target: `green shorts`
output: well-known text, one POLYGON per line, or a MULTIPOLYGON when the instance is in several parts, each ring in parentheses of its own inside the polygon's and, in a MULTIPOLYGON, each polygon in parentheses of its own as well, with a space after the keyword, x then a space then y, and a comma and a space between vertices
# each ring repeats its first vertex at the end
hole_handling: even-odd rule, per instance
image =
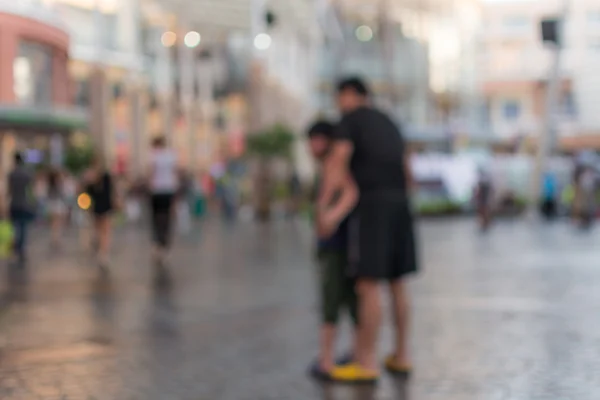
POLYGON ((355 325, 358 320, 357 301, 357 297, 355 289, 355 280, 347 276, 347 255, 345 250, 320 250, 318 255, 320 275, 321 295, 321 306, 323 322, 327 324, 337 324, 339 319, 340 311, 346 307, 355 325))

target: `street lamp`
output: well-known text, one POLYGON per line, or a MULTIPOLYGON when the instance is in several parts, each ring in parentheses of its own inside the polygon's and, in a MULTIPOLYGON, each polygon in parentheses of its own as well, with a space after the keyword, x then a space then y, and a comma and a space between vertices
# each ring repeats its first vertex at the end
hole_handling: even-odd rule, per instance
POLYGON ((355 32, 356 37, 359 41, 363 42, 367 42, 373 39, 373 31, 369 26, 363 25, 357 28, 355 32))
POLYGON ((260 33, 255 37, 254 41, 254 45, 256 49, 261 50, 266 50, 270 47, 272 43, 272 39, 271 36, 266 33, 260 33))
POLYGON ((185 35, 184 40, 184 44, 189 48, 194 48, 198 46, 200 44, 201 40, 201 36, 198 32, 194 31, 190 31, 185 35))

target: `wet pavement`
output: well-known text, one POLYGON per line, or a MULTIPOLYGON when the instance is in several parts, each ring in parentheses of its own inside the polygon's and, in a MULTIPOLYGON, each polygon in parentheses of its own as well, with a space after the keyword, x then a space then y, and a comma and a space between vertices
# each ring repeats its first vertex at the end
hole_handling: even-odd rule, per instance
MULTIPOLYGON (((169 276, 156 277, 150 265, 146 235, 134 230, 117 233, 111 275, 99 274, 72 232, 67 238, 70 246, 59 253, 51 251, 42 236, 33 248, 30 269, 18 273, 3 266, 0 284, 0 400, 337 400, 597 400, 600 396, 600 269, 600 233, 580 234, 565 224, 548 227, 518 222, 499 225, 486 235, 479 234, 470 220, 425 221, 420 226, 424 271, 411 285, 414 300, 413 353, 416 373, 408 383, 385 376, 376 388, 321 387, 307 378, 304 371, 317 352, 316 270, 311 262, 311 233, 308 224, 280 222, 269 227, 241 224, 234 228, 210 222, 199 232, 178 240, 169 276)), ((382 333, 381 356, 392 348, 389 324, 382 333)), ((348 333, 342 336, 340 351, 348 347, 348 333)))

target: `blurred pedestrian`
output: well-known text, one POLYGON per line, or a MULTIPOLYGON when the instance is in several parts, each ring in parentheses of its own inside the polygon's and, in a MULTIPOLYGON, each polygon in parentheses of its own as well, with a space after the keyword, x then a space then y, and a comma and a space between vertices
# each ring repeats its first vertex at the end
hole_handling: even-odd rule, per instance
POLYGON ((109 171, 105 168, 101 160, 98 156, 94 158, 91 166, 84 176, 84 183, 85 191, 91 201, 91 210, 93 219, 94 233, 92 240, 97 261, 100 268, 105 269, 109 267, 109 256, 112 232, 112 218, 116 205, 116 195, 114 178, 109 171))
POLYGON ((66 209, 66 215, 65 219, 67 224, 71 224, 74 218, 73 217, 75 209, 77 196, 77 184, 75 178, 71 174, 67 173, 63 175, 63 192, 65 201, 66 209))
POLYGON ((400 131, 390 117, 370 106, 368 86, 359 78, 350 78, 340 82, 338 86, 338 104, 343 116, 334 134, 335 141, 327 162, 332 164, 325 169, 319 207, 325 207, 332 203, 337 191, 342 188, 345 177, 350 171, 359 188, 360 200, 349 221, 349 249, 350 257, 347 274, 357 278, 357 290, 359 298, 359 346, 354 363, 334 368, 331 374, 333 380, 348 383, 374 383, 379 377, 379 363, 377 359, 377 341, 382 320, 381 290, 386 282, 390 285, 393 301, 394 319, 396 326, 394 341, 395 351, 385 359, 386 369, 394 374, 407 375, 411 370, 408 349, 409 302, 405 278, 418 270, 409 192, 412 180, 406 146, 400 131))
POLYGON ((15 238, 14 249, 15 254, 19 266, 24 266, 26 259, 26 255, 27 237, 29 224, 33 221, 36 209, 36 203, 33 190, 34 180, 34 173, 26 166, 21 153, 16 153, 14 157, 15 168, 10 172, 8 179, 8 195, 10 199, 10 203, 9 207, 10 213, 10 218, 14 228, 14 234, 15 238))
POLYGON ((485 169, 481 168, 479 171, 478 180, 475 192, 475 200, 479 226, 482 231, 486 231, 490 226, 492 218, 492 209, 493 189, 491 177, 485 169))
POLYGON ((193 195, 193 187, 194 183, 191 175, 186 170, 182 169, 179 172, 179 186, 178 195, 176 201, 177 224, 179 232, 185 234, 189 233, 192 227, 191 222, 191 207, 193 195))
POLYGON ((542 198, 541 211, 543 216, 548 220, 554 219, 557 215, 558 210, 557 201, 558 191, 556 179, 555 175, 551 172, 546 172, 543 179, 543 187, 542 198))
POLYGON ((288 193, 289 197, 288 210, 288 217, 292 218, 296 216, 300 207, 300 205, 302 194, 302 185, 299 177, 297 171, 294 170, 289 178, 288 185, 288 193))
POLYGON ((580 210, 580 225, 582 229, 590 229, 595 219, 596 202, 597 176, 595 169, 589 166, 585 166, 579 176, 578 185, 580 196, 579 204, 580 210))
POLYGON ((62 177, 59 171, 53 168, 48 171, 47 178, 47 208, 50 221, 51 237, 50 239, 51 249, 59 249, 61 245, 61 240, 63 232, 63 228, 67 209, 66 204, 62 177))
POLYGON ((173 215, 175 211, 173 208, 175 196, 179 188, 179 181, 177 159, 176 155, 171 149, 167 148, 166 141, 163 137, 158 137, 153 140, 152 145, 153 149, 151 154, 149 176, 150 202, 151 212, 153 248, 153 260, 156 266, 163 268, 171 242, 172 226, 173 215))

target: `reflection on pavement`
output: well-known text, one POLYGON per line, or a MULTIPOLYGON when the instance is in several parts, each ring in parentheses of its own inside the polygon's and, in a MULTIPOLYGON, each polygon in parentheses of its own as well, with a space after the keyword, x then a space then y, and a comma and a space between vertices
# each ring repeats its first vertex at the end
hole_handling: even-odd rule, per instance
MULTIPOLYGON (((151 400, 477 400, 554 400, 558 399, 597 400, 600 377, 595 372, 600 361, 594 350, 600 342, 600 320, 592 317, 600 306, 600 269, 596 266, 600 255, 600 230, 587 236, 574 235, 568 226, 539 227, 520 223, 499 224, 485 237, 480 237, 473 223, 467 220, 426 222, 421 227, 424 274, 409 286, 414 300, 412 345, 415 373, 409 382, 396 380, 384 372, 377 387, 320 386, 306 377, 306 366, 314 359, 318 346, 318 292, 312 254, 313 234, 309 223, 274 223, 268 227, 239 223, 230 229, 206 223, 200 239, 176 242, 169 268, 161 272, 152 268, 145 232, 131 232, 117 239, 110 274, 100 274, 86 259, 66 250, 50 258, 44 242, 34 249, 28 268, 22 270, 7 268, 0 283, 0 336, 7 340, 0 353, 0 400, 129 400, 136 399, 151 400)), ((381 333, 381 357, 391 350, 393 332, 388 320, 381 333)), ((346 321, 341 330, 339 349, 347 348, 351 340, 346 321)))

